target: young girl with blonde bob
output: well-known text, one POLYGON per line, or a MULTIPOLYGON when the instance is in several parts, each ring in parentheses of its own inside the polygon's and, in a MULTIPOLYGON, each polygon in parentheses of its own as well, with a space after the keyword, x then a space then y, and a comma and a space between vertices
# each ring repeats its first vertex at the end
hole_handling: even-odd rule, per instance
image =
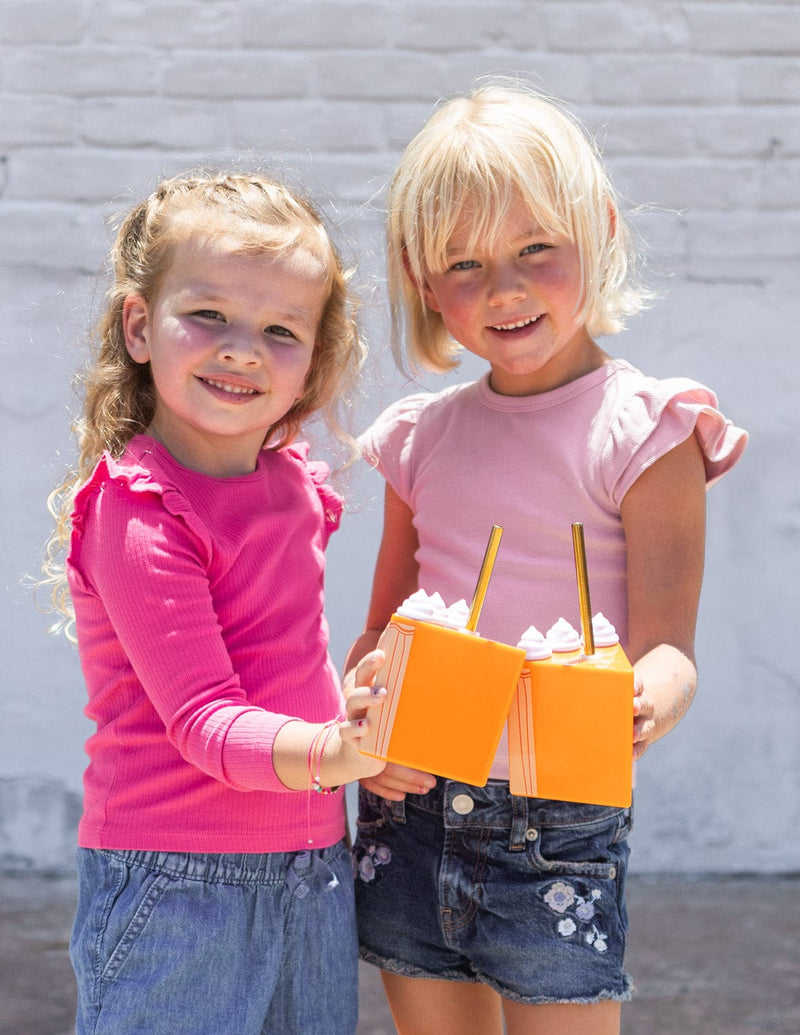
POLYGON ((319 410, 334 416, 337 401, 359 368, 361 356, 342 263, 315 209, 284 187, 258 175, 196 175, 167 180, 123 220, 111 253, 112 278, 95 361, 86 378, 77 467, 53 497, 57 523, 46 566, 56 604, 74 626, 89 698, 86 713, 97 727, 87 743, 84 808, 79 828, 79 899, 70 950, 79 986, 77 1033, 261 1033, 355 1032, 357 1017, 357 954, 351 869, 340 785, 380 770, 356 748, 385 692, 370 687, 383 655, 375 651, 359 664, 347 706, 331 659, 323 605, 324 549, 341 516, 342 499, 326 482, 327 471, 296 438, 304 420, 319 410))
MULTIPOLYGON (((478 381, 406 398, 391 406, 361 438, 364 454, 386 479, 384 526, 365 631, 353 649, 353 659, 375 646, 394 609, 419 587, 450 602, 471 598, 492 524, 503 525, 504 535, 481 617, 481 635, 513 645, 530 624, 544 631, 562 617, 580 626, 570 525, 583 522, 594 609, 612 621, 635 668, 633 752, 637 759, 680 720, 695 694, 694 634, 704 559, 705 492, 741 455, 747 436, 723 417, 711 390, 686 379, 655 380, 602 350, 596 338, 616 333, 649 299, 635 277, 630 235, 597 149, 576 119, 560 104, 519 83, 493 82, 443 104, 406 148, 388 197, 389 280, 398 346, 404 336, 410 365, 441 373, 454 367, 461 348, 485 360, 489 368, 478 381)), ((503 738, 486 787, 473 787, 393 765, 361 781, 356 892, 362 958, 379 966, 400 1035, 501 1035, 598 1035, 619 1032, 620 1006, 632 989, 622 967, 627 925, 624 895, 631 810, 510 795, 507 742, 503 738)))

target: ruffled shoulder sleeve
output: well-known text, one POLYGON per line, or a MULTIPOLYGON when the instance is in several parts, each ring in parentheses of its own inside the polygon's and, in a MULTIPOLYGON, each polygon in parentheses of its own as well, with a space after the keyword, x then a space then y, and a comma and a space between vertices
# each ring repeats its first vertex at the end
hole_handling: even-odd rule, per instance
POLYGON ((402 499, 408 501, 413 481, 412 450, 414 435, 421 413, 437 396, 433 393, 420 393, 402 399, 388 407, 360 437, 358 441, 362 456, 372 466, 378 470, 402 499))
POLYGON ((70 555, 73 577, 80 577, 78 558, 81 552, 81 542, 89 515, 98 505, 104 509, 104 520, 112 527, 121 528, 128 519, 143 514, 143 508, 155 507, 175 518, 188 529, 202 553, 209 557, 213 548, 206 525, 198 516, 182 491, 169 481, 169 472, 160 468, 156 452, 147 453, 147 464, 132 446, 120 460, 103 454, 89 478, 76 494, 71 521, 72 525, 70 555), (110 510, 116 512, 112 525, 110 521, 110 510))
POLYGON ((195 512, 185 494, 171 482, 168 471, 158 463, 157 453, 148 454, 146 466, 136 453, 128 452, 119 461, 104 453, 92 474, 76 495, 72 519, 72 527, 80 529, 87 509, 95 496, 109 486, 118 486, 135 496, 153 495, 159 497, 167 512, 182 519, 189 528, 201 539, 209 539, 205 525, 195 512))
POLYGON ((322 506, 326 539, 340 527, 343 510, 343 497, 329 484, 330 468, 326 462, 319 460, 309 460, 309 442, 295 442, 285 448, 281 451, 299 463, 311 481, 322 506))
POLYGON ((631 369, 636 378, 623 378, 608 389, 619 396, 613 406, 603 463, 606 477, 611 480, 610 491, 618 505, 639 474, 694 433, 702 451, 708 488, 738 463, 748 441, 748 433, 736 426, 720 412, 716 395, 712 390, 690 379, 676 378, 660 380, 646 377, 631 369))

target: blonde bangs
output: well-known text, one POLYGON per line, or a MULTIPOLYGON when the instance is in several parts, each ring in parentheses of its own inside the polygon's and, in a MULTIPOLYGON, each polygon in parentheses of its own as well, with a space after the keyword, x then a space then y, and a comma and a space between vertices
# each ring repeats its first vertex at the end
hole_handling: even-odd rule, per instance
POLYGON ((470 213, 468 241, 457 241, 459 249, 498 246, 511 203, 520 199, 528 206, 535 226, 546 234, 568 239, 577 247, 581 262, 582 290, 576 309, 592 337, 616 333, 624 327, 625 317, 643 309, 651 296, 635 276, 636 252, 594 139, 565 105, 517 81, 500 80, 480 85, 472 93, 445 101, 406 148, 390 188, 387 219, 389 288, 393 322, 393 349, 399 362, 407 355, 411 366, 443 372, 454 367, 459 347, 449 336, 440 315, 426 308, 416 288, 429 273, 439 273, 448 268, 453 236, 466 210, 470 213))

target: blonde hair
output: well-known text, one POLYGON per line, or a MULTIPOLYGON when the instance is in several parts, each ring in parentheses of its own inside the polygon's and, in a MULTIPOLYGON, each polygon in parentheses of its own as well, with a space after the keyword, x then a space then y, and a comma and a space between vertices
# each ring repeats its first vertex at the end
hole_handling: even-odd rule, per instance
POLYGON ((594 140, 563 104, 516 80, 492 80, 442 104, 406 148, 390 186, 387 205, 388 277, 393 326, 393 347, 396 359, 403 365, 403 340, 410 365, 442 373, 457 365, 458 344, 449 336, 440 314, 428 308, 414 284, 423 283, 427 273, 445 270, 447 248, 463 206, 470 205, 477 213, 467 248, 496 240, 510 206, 522 197, 544 232, 567 238, 577 246, 581 262, 583 288, 579 313, 591 337, 615 333, 623 328, 625 317, 644 308, 650 296, 634 278, 635 256, 630 234, 594 140))
POLYGON ((268 432, 264 443, 275 449, 287 444, 297 435, 303 421, 318 410, 340 440, 349 440, 337 418, 337 404, 353 384, 363 359, 363 348, 356 328, 347 272, 315 206, 282 185, 259 174, 223 173, 196 173, 166 180, 122 220, 109 255, 110 281, 104 313, 97 327, 91 365, 82 378, 84 410, 73 426, 78 445, 78 463, 47 501, 56 523, 46 549, 43 585, 49 586, 52 608, 63 616, 53 630, 70 629, 73 615, 64 562, 71 530, 71 514, 76 494, 105 452, 118 459, 133 436, 145 432, 153 418, 156 399, 149 365, 133 361, 126 349, 122 315, 126 296, 139 293, 149 304, 156 298, 176 245, 188 236, 225 234, 243 254, 278 254, 300 249, 310 253, 327 273, 326 297, 303 395, 268 432))

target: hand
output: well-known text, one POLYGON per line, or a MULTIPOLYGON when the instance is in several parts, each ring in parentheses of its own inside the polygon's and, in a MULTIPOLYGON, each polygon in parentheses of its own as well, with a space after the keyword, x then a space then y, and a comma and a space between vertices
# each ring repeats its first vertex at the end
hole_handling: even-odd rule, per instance
POLYGON ((431 774, 419 771, 394 763, 387 763, 382 772, 360 780, 365 789, 379 796, 392 801, 402 801, 408 793, 425 794, 436 785, 436 777, 431 774))
POLYGON ((633 757, 635 761, 641 758, 652 742, 653 735, 656 731, 655 708, 652 699, 645 694, 642 678, 635 675, 634 682, 634 689, 633 712, 634 717, 633 728, 633 757))
POLYGON ((325 784, 335 785, 374 775, 382 771, 386 762, 358 752, 359 741, 368 734, 372 722, 377 721, 377 713, 369 715, 384 704, 387 693, 384 687, 372 685, 384 662, 385 656, 382 650, 376 649, 364 656, 350 673, 350 687, 346 704, 346 720, 338 725, 336 738, 332 738, 329 748, 324 751, 321 768, 321 780, 325 784))

